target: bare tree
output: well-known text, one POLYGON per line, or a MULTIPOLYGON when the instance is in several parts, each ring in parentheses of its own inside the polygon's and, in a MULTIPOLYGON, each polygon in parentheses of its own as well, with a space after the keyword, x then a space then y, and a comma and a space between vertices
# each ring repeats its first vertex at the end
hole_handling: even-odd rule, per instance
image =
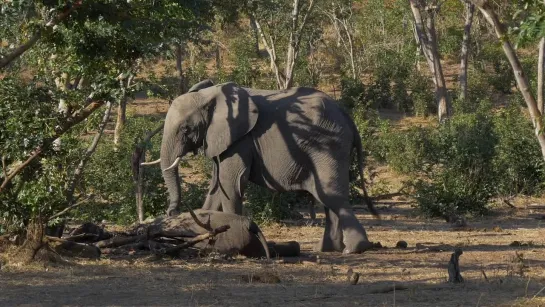
POLYGON ((355 59, 354 36, 354 28, 352 22, 353 13, 351 5, 345 6, 340 4, 332 3, 332 7, 330 11, 324 9, 323 12, 331 21, 336 32, 339 43, 341 43, 350 63, 352 80, 357 78, 357 71, 355 59))
POLYGON ((506 31, 498 16, 494 11, 488 0, 470 0, 477 7, 494 29, 498 39, 501 43, 505 54, 511 66, 519 89, 524 99, 529 111, 535 130, 535 134, 542 151, 543 158, 545 159, 545 137, 543 129, 542 114, 538 106, 537 102, 532 93, 529 82, 516 53, 509 39, 506 31))
POLYGON ((438 110, 438 115, 439 121, 442 121, 449 115, 450 105, 446 84, 441 65, 435 26, 435 16, 440 7, 437 0, 433 0, 431 4, 427 5, 421 0, 409 0, 410 5, 414 20, 414 24, 416 33, 423 52, 427 61, 433 77, 433 81, 435 85, 436 99, 438 110), (425 16, 421 13, 425 11, 425 16))
POLYGON ((472 25, 475 6, 470 2, 466 0, 463 0, 465 7, 466 16, 465 17, 464 33, 462 42, 461 55, 460 73, 459 77, 460 87, 460 100, 466 100, 468 88, 467 81, 468 58, 470 39, 471 29, 472 25))
POLYGON ((302 35, 307 25, 308 18, 315 8, 315 0, 310 0, 303 15, 301 11, 302 7, 300 0, 293 0, 292 6, 291 21, 289 28, 289 39, 284 66, 284 72, 280 69, 278 61, 276 46, 276 35, 271 32, 275 31, 269 27, 268 31, 265 30, 256 15, 251 12, 249 14, 254 22, 257 31, 269 55, 271 69, 275 73, 278 89, 285 89, 291 87, 293 83, 294 71, 295 65, 299 56, 302 35))

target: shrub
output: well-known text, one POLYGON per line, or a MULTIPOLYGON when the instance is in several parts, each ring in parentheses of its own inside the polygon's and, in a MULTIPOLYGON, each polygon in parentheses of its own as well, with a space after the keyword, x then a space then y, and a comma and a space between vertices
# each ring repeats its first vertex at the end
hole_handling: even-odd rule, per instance
POLYGON ((542 192, 545 179, 545 170, 543 158, 541 154, 540 148, 536 140, 531 122, 524 116, 519 105, 515 103, 511 103, 508 107, 500 111, 494 118, 494 130, 498 138, 498 142, 494 159, 494 167, 498 174, 497 192, 501 195, 511 195, 521 193, 528 195, 536 194, 542 192))
POLYGON ((246 202, 244 207, 249 217, 258 223, 266 223, 277 222, 291 217, 293 209, 298 202, 299 198, 296 192, 275 192, 249 182, 245 194, 246 202))
POLYGON ((437 112, 434 93, 431 89, 429 84, 430 82, 429 78, 422 75, 416 72, 410 76, 408 86, 410 93, 409 97, 412 104, 412 108, 416 116, 421 116, 425 117, 429 115, 437 112))
MULTIPOLYGON (((96 200, 88 205, 79 207, 75 213, 78 218, 89 220, 97 220, 106 219, 122 223, 133 222, 136 218, 136 210, 131 159, 135 144, 141 141, 148 130, 154 130, 159 123, 156 119, 144 117, 134 117, 129 115, 124 129, 121 135, 121 141, 116 150, 111 139, 104 136, 95 153, 91 158, 85 170, 84 190, 96 195, 96 200)), ((146 216, 154 216, 161 213, 165 210, 166 191, 160 168, 156 167, 144 167, 144 211, 146 216)), ((148 146, 148 156, 159 157, 161 137, 156 135, 148 146)))

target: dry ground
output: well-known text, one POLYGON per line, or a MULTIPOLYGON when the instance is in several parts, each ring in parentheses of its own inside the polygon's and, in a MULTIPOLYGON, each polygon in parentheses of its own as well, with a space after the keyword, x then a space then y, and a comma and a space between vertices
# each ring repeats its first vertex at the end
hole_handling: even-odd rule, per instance
POLYGON ((239 258, 232 260, 207 259, 150 261, 145 259, 105 258, 98 261, 76 261, 72 264, 43 267, 4 267, 0 272, 0 306, 26 305, 61 306, 89 305, 128 306, 325 306, 529 306, 545 306, 545 291, 538 293, 545 285, 545 221, 535 218, 545 213, 545 206, 533 204, 531 199, 517 204, 518 209, 511 212, 499 207, 493 216, 469 221, 469 229, 453 230, 450 225, 438 220, 426 220, 414 216, 411 207, 404 201, 391 201, 378 204, 384 218, 380 221, 374 219, 359 207, 355 209, 361 222, 366 226, 371 241, 380 241, 385 248, 356 255, 343 255, 335 253, 318 254, 311 251, 323 231, 322 226, 306 226, 294 222, 263 227, 267 239, 279 241, 296 240, 301 243, 304 254, 301 258, 270 263, 239 258), (455 245, 463 248, 460 264, 465 284, 455 285, 446 283, 447 271, 446 266, 455 245), (346 280, 346 272, 350 268, 361 274, 360 283, 351 286, 346 280), (280 278, 280 283, 263 283, 255 280, 264 274, 273 274, 280 278), (377 294, 395 283, 408 289, 377 294), (394 249, 397 240, 405 240, 410 246, 406 249, 394 249), (531 244, 527 246, 508 246, 514 241, 531 244))

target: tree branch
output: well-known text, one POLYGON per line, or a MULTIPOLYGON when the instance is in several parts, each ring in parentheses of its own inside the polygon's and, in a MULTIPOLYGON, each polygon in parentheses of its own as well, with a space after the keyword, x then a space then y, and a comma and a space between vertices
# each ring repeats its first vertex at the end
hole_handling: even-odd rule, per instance
MULTIPOLYGON (((14 60, 19 57, 25 52, 35 45, 37 41, 41 38, 43 31, 39 30, 35 33, 34 33, 28 41, 16 48, 11 53, 0 59, 0 69, 4 67, 14 60)), ((60 22, 65 19, 76 9, 82 5, 83 0, 78 0, 73 3, 67 5, 65 10, 45 24, 45 28, 52 28, 60 22)))
POLYGON ((50 219, 48 220, 52 220, 63 215, 67 213, 71 210, 75 208, 88 201, 92 196, 91 194, 91 196, 72 204, 66 208, 59 212, 54 214, 48 218, 50 219))
POLYGON ((102 135, 106 125, 109 119, 112 107, 112 103, 108 101, 106 107, 104 115, 97 132, 92 142, 81 159, 77 167, 74 172, 74 174, 67 191, 67 202, 70 207, 73 204, 74 200, 73 196, 75 191, 76 186, 82 177, 84 168, 88 160, 95 151, 99 141, 102 135))
POLYGON ((92 102, 85 107, 73 113, 72 115, 63 125, 56 127, 54 135, 48 138, 44 139, 42 145, 38 146, 27 159, 27 160, 18 166, 5 178, 0 187, 0 193, 4 191, 4 190, 14 177, 18 174, 35 159, 42 153, 44 148, 49 146, 56 139, 61 136, 68 131, 74 126, 82 121, 92 114, 95 110, 101 107, 105 102, 101 100, 92 102))

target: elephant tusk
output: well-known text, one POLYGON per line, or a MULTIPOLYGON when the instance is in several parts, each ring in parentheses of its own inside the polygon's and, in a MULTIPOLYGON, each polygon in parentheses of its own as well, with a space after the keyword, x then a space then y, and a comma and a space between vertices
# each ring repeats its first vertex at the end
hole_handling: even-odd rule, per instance
POLYGON ((160 158, 154 161, 148 162, 144 162, 139 165, 143 166, 146 166, 158 164, 159 164, 161 160, 160 158))
POLYGON ((181 158, 179 157, 177 157, 175 161, 174 161, 172 165, 167 168, 162 170, 163 172, 168 171, 178 166, 179 163, 181 158))

